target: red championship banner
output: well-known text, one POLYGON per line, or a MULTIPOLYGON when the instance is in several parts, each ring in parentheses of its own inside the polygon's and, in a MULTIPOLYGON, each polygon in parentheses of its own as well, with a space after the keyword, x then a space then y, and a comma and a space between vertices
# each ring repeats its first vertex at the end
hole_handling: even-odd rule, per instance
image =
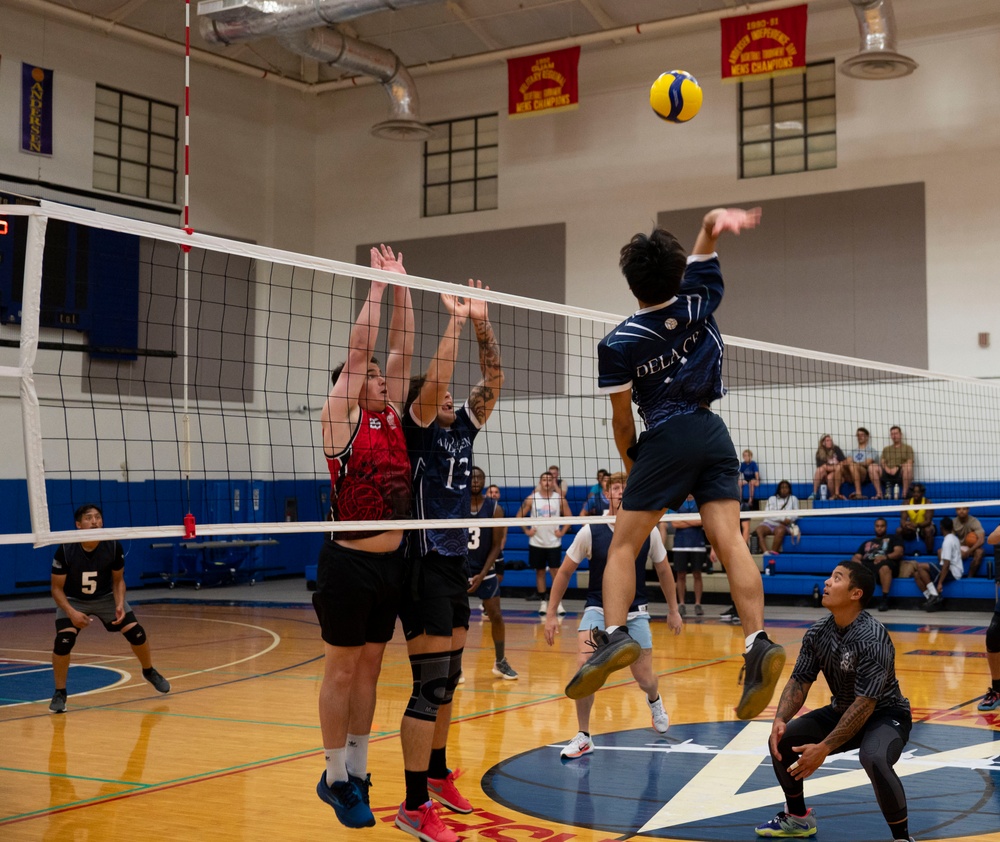
POLYGON ((509 117, 517 117, 576 108, 578 104, 578 66, 580 46, 531 56, 508 59, 509 117))
POLYGON ((721 75, 723 81, 737 81, 749 78, 765 78, 785 73, 796 73, 805 71, 806 56, 807 5, 803 4, 778 10, 721 19, 721 75))

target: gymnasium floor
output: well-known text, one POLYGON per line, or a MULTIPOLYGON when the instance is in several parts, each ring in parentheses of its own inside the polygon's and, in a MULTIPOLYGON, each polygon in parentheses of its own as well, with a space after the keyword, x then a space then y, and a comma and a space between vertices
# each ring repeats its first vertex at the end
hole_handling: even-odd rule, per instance
MULTIPOLYGON (((152 642, 155 664, 173 683, 172 693, 161 697, 144 680, 124 640, 92 626, 75 646, 67 714, 49 714, 53 612, 49 598, 0 600, 0 837, 4 840, 297 840, 314 839, 401 840, 409 838, 391 824, 404 792, 398 726, 411 687, 401 632, 387 648, 371 747, 372 805, 380 824, 370 830, 346 831, 313 791, 323 767, 316 709, 323 654, 304 582, 294 580, 206 590, 136 590, 131 601, 152 642)), ((770 718, 740 724, 733 716, 742 632, 717 620, 722 606, 708 605, 705 618, 689 618, 683 635, 674 639, 662 622, 654 623, 654 661, 672 728, 662 739, 651 728, 642 693, 626 676, 597 694, 591 721, 598 751, 563 765, 558 751, 577 732, 573 705, 561 692, 575 665, 575 602, 552 649, 546 645, 533 604, 514 598, 505 601, 508 659, 522 677, 508 682, 493 677, 489 623, 474 615, 449 746, 449 765, 465 770, 459 786, 478 808, 471 816, 443 815, 464 839, 606 842, 628 839, 752 840, 754 826, 780 810, 782 798, 765 753, 770 718)), ((982 646, 990 613, 894 611, 876 616, 887 623, 898 648, 897 673, 914 709, 915 728, 898 768, 908 793, 911 833, 919 840, 1000 840, 1000 713, 980 714, 975 705, 990 683, 982 646)), ((889 839, 870 786, 855 756, 839 755, 806 783, 807 802, 817 811, 821 842, 889 839)), ((769 628, 794 659, 802 635, 823 609, 774 608, 767 611, 769 628)), ((816 707, 826 699, 819 681, 809 700, 816 707)))

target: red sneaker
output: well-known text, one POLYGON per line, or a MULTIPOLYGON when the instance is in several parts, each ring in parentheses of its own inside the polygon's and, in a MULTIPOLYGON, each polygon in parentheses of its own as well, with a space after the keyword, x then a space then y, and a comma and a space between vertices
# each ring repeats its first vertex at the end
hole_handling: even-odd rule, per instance
POLYGON ((405 800, 400 806, 394 823, 400 829, 425 842, 459 842, 459 837, 443 823, 437 813, 438 807, 430 800, 414 811, 405 810, 405 800))
POLYGON ((462 775, 460 768, 452 771, 443 779, 428 778, 427 783, 429 793, 433 799, 438 801, 450 810, 457 813, 466 814, 473 812, 473 805, 455 788, 454 781, 462 775))

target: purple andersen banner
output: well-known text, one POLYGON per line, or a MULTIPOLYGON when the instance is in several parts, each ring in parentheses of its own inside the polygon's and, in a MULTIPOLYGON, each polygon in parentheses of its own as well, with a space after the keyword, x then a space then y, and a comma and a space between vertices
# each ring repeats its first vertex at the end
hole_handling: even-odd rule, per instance
POLYGON ((52 155, 53 85, 53 71, 22 62, 21 119, 21 151, 45 155, 52 155))

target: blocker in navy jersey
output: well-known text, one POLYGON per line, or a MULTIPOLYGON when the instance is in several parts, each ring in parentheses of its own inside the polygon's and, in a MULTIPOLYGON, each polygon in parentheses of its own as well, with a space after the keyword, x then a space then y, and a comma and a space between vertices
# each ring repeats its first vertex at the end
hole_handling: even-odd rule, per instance
MULTIPOLYGON (((584 524, 578 536, 585 530, 589 530, 591 537, 591 551, 589 567, 589 581, 585 604, 585 608, 594 606, 603 608, 603 578, 607 562, 608 553, 613 535, 613 530, 609 524, 584 524)), ((629 614, 639 611, 640 607, 649 604, 645 585, 645 567, 648 559, 651 539, 647 538, 643 544, 635 562, 636 578, 635 596, 629 608, 629 614)))
POLYGON ((598 344, 599 388, 603 393, 618 392, 630 387, 641 418, 649 430, 675 415, 690 413, 725 395, 722 379, 723 342, 713 315, 721 302, 724 286, 717 255, 689 257, 679 293, 668 301, 638 311, 615 328, 598 344))
MULTIPOLYGON (((492 548, 493 536, 493 524, 481 525, 468 529, 467 558, 467 571, 469 579, 481 573, 492 548)), ((495 517, 498 504, 493 498, 484 497, 478 512, 473 516, 478 519, 490 520, 495 517)), ((486 579, 496 575, 496 570, 491 570, 486 579)))
POLYGON ((801 648, 791 679, 813 683, 821 670, 832 693, 831 706, 841 714, 853 704, 857 696, 876 699, 876 711, 888 708, 901 708, 909 711, 909 703, 900 690, 894 667, 895 649, 885 627, 864 610, 844 629, 839 628, 832 614, 809 629, 803 637, 801 648))
POLYGON ((122 545, 116 541, 101 541, 93 550, 87 551, 78 543, 60 545, 55 552, 51 568, 52 575, 67 576, 63 589, 67 597, 78 600, 87 601, 97 600, 113 593, 112 571, 123 570, 125 562, 122 545))
MULTIPOLYGON (((408 411, 404 420, 404 429, 413 469, 414 493, 416 516, 421 520, 466 518, 471 510, 469 476, 472 463, 472 443, 479 430, 470 414, 467 403, 455 413, 455 421, 448 429, 443 428, 435 421, 426 427, 419 426, 408 411)), ((465 557, 468 551, 468 530, 464 528, 418 530, 420 556, 434 551, 443 556, 465 557)))

